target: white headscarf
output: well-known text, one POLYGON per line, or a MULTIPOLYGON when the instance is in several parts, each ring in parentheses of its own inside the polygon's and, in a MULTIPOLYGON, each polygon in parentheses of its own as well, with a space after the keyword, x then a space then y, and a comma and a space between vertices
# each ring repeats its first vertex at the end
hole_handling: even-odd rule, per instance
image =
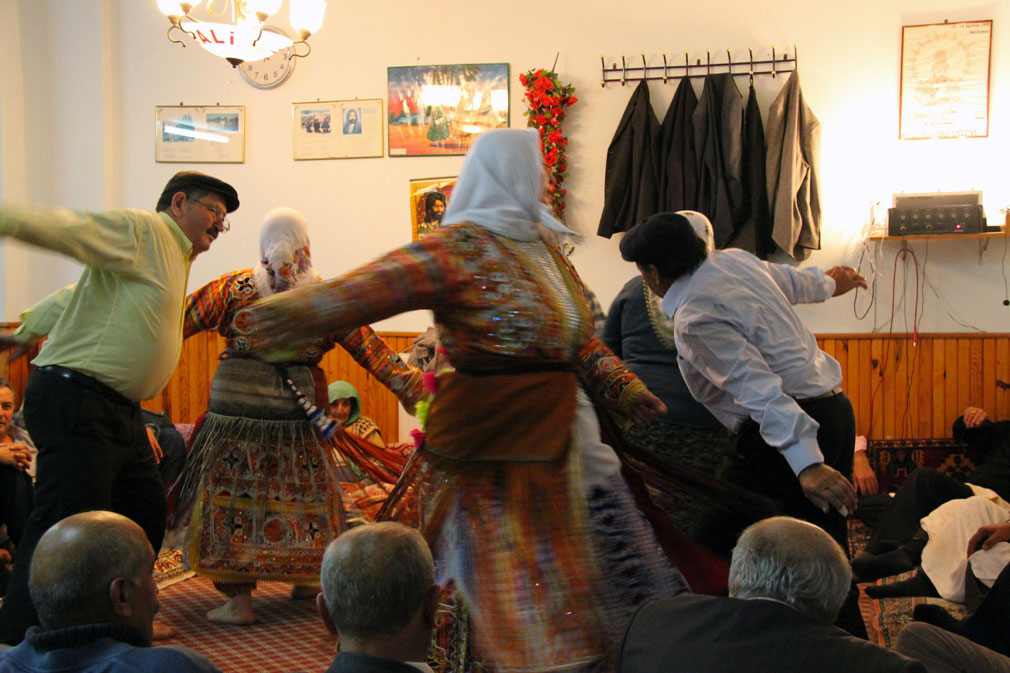
POLYGON ((486 132, 477 138, 466 157, 451 195, 442 224, 467 222, 484 227, 495 233, 517 240, 529 241, 539 238, 536 223, 560 234, 577 235, 555 219, 549 207, 541 201, 545 169, 537 131, 532 129, 499 129, 486 132))
POLYGON ((715 249, 714 238, 714 232, 712 224, 706 216, 699 212, 691 210, 682 210, 675 213, 683 216, 688 220, 697 236, 706 242, 706 250, 710 252, 715 249))
POLYGON ((316 282, 319 278, 311 263, 307 222, 299 212, 291 208, 281 207, 268 212, 262 224, 260 236, 260 260, 253 269, 253 274, 260 296, 264 297, 296 287, 316 282))

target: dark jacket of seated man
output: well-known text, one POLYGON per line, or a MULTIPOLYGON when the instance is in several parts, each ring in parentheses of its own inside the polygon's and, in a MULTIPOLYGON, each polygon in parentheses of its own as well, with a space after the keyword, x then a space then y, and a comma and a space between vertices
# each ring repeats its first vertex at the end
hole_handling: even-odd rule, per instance
POLYGON ((809 523, 786 517, 774 517, 754 524, 743 532, 733 552, 729 578, 730 598, 695 595, 682 595, 645 604, 633 616, 617 656, 617 673, 719 673, 740 670, 780 673, 808 672, 829 673, 924 673, 926 669, 918 662, 853 636, 832 624, 848 592, 851 575, 848 562, 840 547, 825 532, 809 523))
POLYGON ((105 673, 111 671, 142 673, 221 673, 210 660, 193 650, 176 646, 151 647, 154 614, 158 611, 158 590, 153 578, 154 552, 143 530, 131 520, 116 513, 92 511, 70 516, 53 525, 40 538, 32 560, 29 587, 41 625, 29 628, 24 640, 16 647, 0 652, 0 673, 105 673))

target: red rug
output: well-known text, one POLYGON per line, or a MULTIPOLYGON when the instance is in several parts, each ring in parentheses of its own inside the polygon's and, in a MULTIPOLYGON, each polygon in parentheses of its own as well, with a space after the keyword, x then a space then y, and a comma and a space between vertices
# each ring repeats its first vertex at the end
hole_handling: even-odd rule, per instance
POLYGON ((314 600, 293 600, 289 599, 290 585, 272 582, 260 583, 253 595, 257 623, 250 626, 230 626, 211 623, 205 617, 205 613, 223 602, 223 596, 215 590, 211 582, 200 578, 193 578, 175 584, 160 592, 161 609, 158 616, 164 622, 179 628, 177 637, 157 643, 189 647, 207 656, 225 673, 277 673, 289 671, 302 671, 308 673, 321 673, 328 668, 335 654, 335 638, 325 628, 316 612, 314 600))

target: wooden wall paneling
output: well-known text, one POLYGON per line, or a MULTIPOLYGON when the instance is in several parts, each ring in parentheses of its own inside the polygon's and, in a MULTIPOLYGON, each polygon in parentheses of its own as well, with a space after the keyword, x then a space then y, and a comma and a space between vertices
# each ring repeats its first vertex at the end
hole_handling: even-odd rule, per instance
POLYGON ((892 392, 893 404, 893 424, 892 437, 906 437, 910 432, 910 426, 908 422, 909 404, 911 358, 910 341, 903 339, 891 339, 891 348, 894 353, 894 375, 892 392))
POLYGON ((981 385, 981 398, 983 409, 990 410, 990 413, 996 413, 996 386, 997 374, 996 351, 996 339, 986 336, 982 341, 981 385))
POLYGON ((857 421, 857 433, 866 436, 870 436, 870 421, 872 413, 871 401, 875 370, 871 367, 871 353, 872 341, 868 339, 854 339, 858 350, 857 370, 853 381, 858 382, 850 387, 857 391, 857 397, 854 401, 857 421))
POLYGON ((995 408, 996 418, 1005 419, 1010 418, 1010 381, 1010 341, 1001 337, 996 344, 996 377, 995 408))
POLYGON ((933 403, 931 413, 932 421, 932 437, 942 437, 946 431, 944 427, 944 413, 945 405, 947 372, 945 366, 946 349, 942 339, 932 340, 933 355, 932 374, 932 387, 933 403))
POLYGON ((900 349, 900 344, 893 339, 885 339, 883 346, 883 383, 880 394, 883 398, 882 419, 883 437, 888 439, 896 437, 895 409, 897 365, 900 349))
POLYGON ((933 388, 933 362, 934 344, 933 339, 925 339, 919 342, 916 373, 917 389, 915 404, 917 409, 917 422, 915 428, 915 437, 934 437, 932 428, 933 388))
MULTIPOLYGON (((945 360, 944 364, 945 372, 944 393, 945 391, 943 417, 945 419, 955 414, 959 406, 958 401, 958 377, 959 376, 957 338, 944 338, 945 360)), ((946 426, 942 431, 946 433, 946 426)))
POLYGON ((984 407, 983 380, 984 376, 983 361, 983 355, 984 339, 973 338, 964 340, 968 342, 968 364, 970 375, 968 381, 968 398, 964 406, 971 405, 984 407))

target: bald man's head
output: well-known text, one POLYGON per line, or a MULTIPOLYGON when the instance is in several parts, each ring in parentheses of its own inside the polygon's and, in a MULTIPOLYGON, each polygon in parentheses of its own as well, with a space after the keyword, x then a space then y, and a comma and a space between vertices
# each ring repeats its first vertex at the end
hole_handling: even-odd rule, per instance
POLYGON ((111 622, 130 625, 150 637, 152 620, 157 608, 157 590, 152 577, 154 552, 142 529, 130 519, 111 512, 93 511, 70 516, 53 525, 39 540, 32 559, 29 586, 41 626, 48 630, 80 625, 111 622))
POLYGON ((786 602, 801 612, 833 623, 848 592, 851 580, 851 572, 847 558, 838 543, 820 528, 809 523, 788 517, 772 517, 751 525, 741 535, 733 551, 729 575, 729 595, 738 598, 770 598, 786 602))

